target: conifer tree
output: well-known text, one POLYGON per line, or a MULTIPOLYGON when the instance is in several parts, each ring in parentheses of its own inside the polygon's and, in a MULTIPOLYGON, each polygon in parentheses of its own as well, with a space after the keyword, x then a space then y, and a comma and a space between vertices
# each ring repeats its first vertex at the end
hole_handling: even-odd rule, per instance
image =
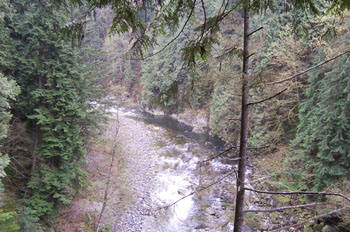
POLYGON ((80 168, 81 161, 85 153, 84 144, 91 127, 94 112, 88 102, 90 96, 87 79, 82 76, 83 70, 77 50, 73 48, 72 44, 63 40, 59 35, 59 31, 67 21, 65 11, 58 9, 54 1, 33 1, 17 0, 9 2, 15 11, 12 16, 6 20, 5 26, 10 33, 13 44, 14 52, 11 56, 15 65, 11 66, 0 65, 3 72, 14 77, 22 91, 13 110, 15 116, 30 125, 28 129, 33 135, 32 139, 33 143, 32 151, 26 155, 32 160, 28 170, 23 170, 30 179, 29 183, 26 183, 29 190, 24 196, 27 200, 27 205, 31 207, 33 216, 40 217, 51 215, 60 205, 69 203, 76 191, 80 189, 85 174, 80 168))
MULTIPOLYGON (((306 98, 300 106, 299 118, 300 122, 295 141, 296 152, 300 155, 306 169, 315 175, 312 181, 307 180, 308 183, 312 183, 312 187, 318 190, 323 188, 327 185, 334 183, 334 181, 344 177, 350 177, 350 140, 347 134, 350 128, 350 80, 349 76, 350 70, 350 57, 343 57, 331 65, 330 69, 326 68, 314 71, 309 77, 309 81, 310 85, 306 92, 306 98)), ((319 54, 316 59, 322 59, 325 55, 319 54)))

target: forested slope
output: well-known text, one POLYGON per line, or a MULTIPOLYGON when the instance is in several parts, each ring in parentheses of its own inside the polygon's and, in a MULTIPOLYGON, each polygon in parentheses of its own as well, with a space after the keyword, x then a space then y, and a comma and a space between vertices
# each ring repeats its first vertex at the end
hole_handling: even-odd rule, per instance
MULTIPOLYGON (((2 204, 0 231, 7 231, 38 231, 40 226, 37 222, 57 215, 60 206, 69 204, 74 197, 82 188, 86 174, 81 168, 86 150, 86 146, 93 132, 97 122, 102 115, 97 108, 93 107, 89 102, 98 100, 101 95, 100 86, 96 82, 97 75, 90 79, 89 70, 84 64, 89 64, 80 50, 76 41, 65 41, 59 32, 74 16, 65 9, 60 7, 53 1, 2 1, 0 5, 1 11, 1 54, 0 58, 1 90, 1 176, 9 192, 6 198, 2 198, 6 204, 2 204)), ((86 48, 85 55, 91 59, 91 48, 86 48)))
MULTIPOLYGON (((0 178, 5 185, 0 185, 1 198, 6 204, 0 205, 0 231, 33 231, 49 228, 49 219, 57 215, 61 207, 70 203, 83 187, 86 174, 82 167, 87 149, 99 122, 104 120, 103 113, 96 105, 103 97, 116 96, 122 104, 150 110, 155 109, 189 118, 200 114, 213 134, 223 139, 229 147, 239 147, 241 139, 242 104, 248 106, 247 131, 250 164, 256 165, 257 173, 272 177, 265 185, 276 190, 325 191, 347 193, 350 187, 350 143, 348 133, 350 126, 349 103, 350 27, 348 10, 350 6, 349 1, 215 1, 211 0, 193 1, 123 1, 122 5, 112 1, 46 1, 2 0, 0 6, 0 178), (250 15, 250 34, 244 33, 247 10, 250 15), (244 90, 250 97, 249 103, 242 102, 244 90), (300 75, 292 76, 315 65, 318 67, 300 75), (248 39, 250 44, 249 52, 241 45, 248 39), (244 71, 248 58, 250 67, 244 71)), ((314 199, 332 203, 333 198, 299 197, 303 204, 314 199)), ((350 218, 345 213, 336 218, 346 223, 350 218)), ((335 202, 334 208, 347 205, 343 202, 335 202)), ((322 208, 313 211, 323 213, 327 209, 322 208)))

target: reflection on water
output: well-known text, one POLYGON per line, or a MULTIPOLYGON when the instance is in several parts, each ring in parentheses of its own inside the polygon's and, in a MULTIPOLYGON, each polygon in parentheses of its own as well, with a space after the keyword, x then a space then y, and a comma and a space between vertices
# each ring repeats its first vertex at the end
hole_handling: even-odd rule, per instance
POLYGON ((176 137, 176 135, 180 136, 182 135, 186 137, 186 139, 192 139, 201 145, 212 149, 215 148, 219 149, 225 145, 223 141, 217 137, 209 135, 209 133, 199 133, 193 132, 193 127, 186 124, 182 123, 175 119, 169 116, 161 115, 153 115, 145 112, 141 112, 143 113, 139 115, 131 115, 128 117, 136 119, 140 119, 147 123, 162 127, 173 132, 176 137))

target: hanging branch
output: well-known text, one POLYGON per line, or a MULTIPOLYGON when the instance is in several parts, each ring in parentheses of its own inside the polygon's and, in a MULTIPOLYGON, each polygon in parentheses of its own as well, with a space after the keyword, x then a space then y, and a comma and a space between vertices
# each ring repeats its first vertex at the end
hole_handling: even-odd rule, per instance
MULTIPOLYGON (((193 7, 192 6, 191 11, 184 24, 179 33, 163 47, 161 49, 154 53, 149 55, 149 56, 146 57, 139 60, 144 60, 154 56, 160 53, 164 50, 180 36, 184 30, 188 23, 194 11, 196 3, 196 0, 194 0, 193 7)), ((133 60, 135 60, 134 58, 133 60)))
POLYGON ((314 221, 328 216, 345 210, 350 208, 348 207, 344 207, 339 209, 317 216, 313 217, 305 221, 298 223, 283 227, 278 228, 274 228, 270 231, 273 232, 277 232, 282 230, 287 229, 291 227, 297 227, 305 224, 311 221, 314 221))
POLYGON ((254 102, 251 102, 247 104, 248 106, 256 104, 259 104, 272 99, 273 98, 277 97, 278 96, 287 90, 287 88, 285 88, 285 89, 275 94, 274 95, 262 100, 254 102))
POLYGON ((257 213, 260 212, 273 212, 286 210, 291 209, 304 208, 316 206, 320 205, 324 205, 326 203, 311 203, 309 204, 298 205, 292 206, 288 206, 276 208, 268 209, 264 209, 248 210, 244 210, 244 213, 253 212, 257 213))
POLYGON ((293 75, 290 77, 277 81, 267 83, 267 85, 271 85, 278 84, 291 80, 301 75, 306 73, 323 65, 340 57, 348 53, 350 53, 350 50, 348 50, 336 56, 326 60, 318 64, 307 69, 303 71, 293 75))
POLYGON ((299 194, 308 195, 327 195, 338 196, 343 198, 350 202, 350 198, 344 195, 339 193, 325 192, 321 192, 305 191, 287 192, 274 192, 268 191, 256 190, 249 188, 245 188, 245 190, 254 192, 259 193, 267 194, 278 195, 295 195, 299 194))

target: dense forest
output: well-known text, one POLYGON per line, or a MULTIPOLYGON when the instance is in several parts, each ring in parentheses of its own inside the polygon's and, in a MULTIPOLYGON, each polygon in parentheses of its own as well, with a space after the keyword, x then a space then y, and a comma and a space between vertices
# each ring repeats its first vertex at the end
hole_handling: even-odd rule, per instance
MULTIPOLYGON (((236 192, 231 192, 235 200, 233 210, 235 214, 230 223, 234 223, 234 232, 247 231, 244 216, 248 191, 281 195, 279 203, 296 202, 290 205, 304 220, 297 221, 291 230, 284 222, 276 231, 350 231, 349 217, 350 165, 350 30, 349 0, 266 1, 254 0, 230 1, 197 0, 177 1, 130 0, 114 1, 1 0, 0 5, 0 149, 0 231, 61 231, 55 225, 63 209, 80 196, 92 178, 86 167, 86 157, 98 141, 97 137, 104 131, 109 120, 108 108, 112 105, 157 114, 169 115, 191 125, 198 132, 208 132, 224 141, 226 150, 233 150, 238 158, 236 192), (261 184, 246 187, 246 169, 251 166, 256 174, 266 177, 261 184)), ((84 231, 120 231, 89 224, 84 231)))

